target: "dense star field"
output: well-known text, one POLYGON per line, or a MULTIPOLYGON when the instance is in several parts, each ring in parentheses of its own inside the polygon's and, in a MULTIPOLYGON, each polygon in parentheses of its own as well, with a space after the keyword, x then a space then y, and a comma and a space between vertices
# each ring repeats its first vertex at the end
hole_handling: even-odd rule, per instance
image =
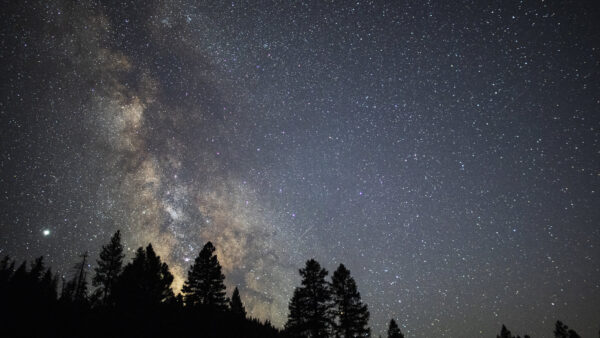
POLYGON ((177 292, 191 263, 207 240, 215 243, 229 294, 237 284, 249 314, 283 326, 294 287, 301 281, 297 271, 311 257, 331 272, 342 262, 350 270, 369 309, 373 334, 382 334, 393 317, 408 337, 494 337, 504 322, 513 332, 548 338, 558 318, 587 338, 598 335, 600 312, 600 12, 595 1, 460 2, 290 1, 52 1, 5 2, 1 11, 0 176, 0 253, 21 260, 43 255, 54 269, 68 276, 80 253, 89 250, 92 268, 101 246, 120 228, 130 257, 136 248, 150 242, 173 271, 177 292))

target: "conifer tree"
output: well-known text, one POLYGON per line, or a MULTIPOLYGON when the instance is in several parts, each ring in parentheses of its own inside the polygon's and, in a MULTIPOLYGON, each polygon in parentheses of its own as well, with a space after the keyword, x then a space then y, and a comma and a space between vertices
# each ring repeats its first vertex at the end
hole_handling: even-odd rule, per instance
POLYGON ((398 326, 394 319, 391 319, 388 328, 388 338, 404 338, 404 336, 398 326))
POLYGON ((123 271, 114 287, 115 300, 118 304, 142 306, 155 306, 175 297, 170 287, 174 278, 170 272, 167 264, 161 261, 160 257, 156 255, 150 243, 145 250, 141 247, 137 250, 133 260, 124 267, 123 271))
POLYGON ((350 271, 341 263, 337 270, 333 273, 332 280, 332 287, 336 318, 335 333, 337 337, 361 337, 370 336, 370 330, 368 327, 369 313, 367 305, 362 303, 361 298, 354 280, 350 275, 350 271))
POLYGON ((124 257, 121 241, 120 231, 117 231, 111 238, 110 243, 103 246, 97 261, 98 266, 95 269, 95 274, 92 281, 93 286, 99 287, 101 297, 104 302, 111 296, 115 283, 122 270, 123 259, 124 257))
POLYGON ((241 299, 238 288, 236 286, 233 292, 230 303, 230 309, 232 313, 236 316, 241 318, 245 318, 246 316, 246 311, 241 299))
POLYGON ((11 279, 14 273, 15 267, 15 261, 11 260, 9 256, 5 256, 0 263, 0 300, 5 298, 7 293, 9 292, 9 287, 11 279))
POLYGON ((87 302, 88 299, 87 294, 87 259, 88 253, 86 251, 80 256, 82 260, 74 265, 74 275, 68 282, 63 276, 62 281, 62 288, 61 295, 59 300, 63 302, 83 304, 87 302))
POLYGON ((2 260, 1 262, 0 260, 0 283, 5 284, 3 283, 8 283, 10 279, 14 272, 15 261, 11 260, 9 256, 4 256, 2 260))
POLYGON ((43 256, 41 256, 37 258, 31 263, 31 268, 29 272, 29 276, 32 282, 36 282, 40 280, 44 271, 44 267, 43 256))
POLYGON ((557 338, 568 338, 568 327, 565 325, 559 320, 555 323, 555 325, 554 336, 557 338))
POLYGON ((285 327, 287 332, 293 336, 328 337, 332 331, 333 322, 332 299, 330 285, 324 280, 328 273, 316 260, 312 259, 306 262, 305 268, 299 270, 302 280, 302 286, 295 289, 293 296, 289 305, 289 311, 288 320, 285 327))
POLYGON ((75 280, 73 279, 67 281, 66 278, 62 277, 61 280, 61 294, 59 300, 59 301, 64 302, 72 302, 75 289, 75 280))
POLYGON ((76 276, 74 278, 75 285, 74 288, 73 299, 75 302, 84 303, 87 299, 87 270, 86 265, 87 267, 87 261, 88 253, 84 252, 81 256, 81 261, 75 265, 76 272, 76 276))
POLYGON ((40 295, 43 301, 48 303, 57 300, 57 290, 58 280, 57 276, 53 275, 53 274, 50 268, 48 268, 42 277, 40 281, 40 295))
MULTIPOLYGON (((28 283, 28 279, 29 275, 27 269, 27 265, 25 261, 23 261, 14 272, 10 281, 10 289, 22 294, 24 286, 28 283)), ((16 297, 13 293, 10 297, 16 297)))
POLYGON ((497 337, 498 338, 513 338, 511 331, 508 330, 505 325, 502 325, 501 331, 499 336, 498 334, 497 337))
POLYGON ((570 328, 559 320, 555 323, 555 327, 554 334, 555 338, 580 338, 580 335, 576 333, 577 332, 572 329, 568 329, 570 328))
POLYGON ((207 242, 195 260, 188 273, 188 277, 184 284, 182 291, 186 305, 193 306, 203 305, 222 310, 226 310, 228 301, 225 294, 226 288, 224 284, 225 277, 222 273, 217 257, 214 253, 216 249, 211 242, 207 242))

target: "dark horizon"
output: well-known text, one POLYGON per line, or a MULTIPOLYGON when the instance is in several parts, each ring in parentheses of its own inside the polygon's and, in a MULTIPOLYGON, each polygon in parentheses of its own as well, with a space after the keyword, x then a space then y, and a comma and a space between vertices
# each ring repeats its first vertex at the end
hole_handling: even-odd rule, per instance
MULTIPOLYGON (((137 336, 152 337, 200 335, 204 337, 258 337, 262 338, 341 337, 372 337, 405 338, 395 318, 390 318, 386 332, 374 333, 370 325, 369 305, 363 301, 351 272, 342 263, 331 274, 314 259, 307 260, 305 266, 298 271, 302 278, 300 284, 295 286, 293 295, 289 302, 287 320, 283 327, 276 327, 269 321, 248 316, 237 286, 229 293, 224 283, 226 278, 222 271, 214 245, 209 241, 203 247, 188 270, 187 277, 180 292, 172 289, 173 277, 167 264, 157 255, 151 243, 144 247, 139 247, 131 260, 127 261, 119 229, 102 247, 96 263, 90 262, 88 252, 82 253, 68 276, 53 272, 41 256, 32 261, 20 263, 6 255, 0 261, 0 305, 5 314, 2 332, 9 337, 79 337, 84 330, 89 337, 122 336, 137 336), (35 326, 26 325, 31 318, 38 318, 35 326), (97 328, 93 333, 88 332, 91 327, 97 328)), ((556 319, 553 332, 554 338, 581 338, 577 331, 556 319)), ((519 334, 514 335, 503 323, 497 338, 521 338, 519 334)), ((524 333, 523 338, 531 338, 530 334, 524 333)))
POLYGON ((558 318, 585 337, 597 337, 600 314, 600 84, 600 10, 594 1, 535 2, 491 4, 469 1, 434 3, 243 1, 197 3, 189 0, 132 2, 36 0, 26 3, 12 2, 4 5, 0 35, 0 256, 8 255, 20 261, 43 256, 55 270, 66 275, 78 254, 87 251, 95 262, 101 246, 120 228, 128 260, 137 248, 151 243, 172 271, 175 289, 181 288, 192 261, 206 241, 214 242, 229 291, 238 285, 248 313, 282 327, 286 321, 289 301, 300 280, 297 269, 312 257, 331 273, 342 262, 351 272, 370 311, 370 325, 375 333, 384 332, 391 317, 408 337, 495 336, 504 323, 512 332, 543 338, 558 318))

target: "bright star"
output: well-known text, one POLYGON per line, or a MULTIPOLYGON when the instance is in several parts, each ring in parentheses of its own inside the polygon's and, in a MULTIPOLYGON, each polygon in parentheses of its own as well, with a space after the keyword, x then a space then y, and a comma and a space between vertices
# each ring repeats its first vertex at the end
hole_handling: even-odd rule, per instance
POLYGON ((50 235, 50 231, 49 229, 45 229, 44 231, 43 229, 43 234, 44 236, 48 236, 50 235))

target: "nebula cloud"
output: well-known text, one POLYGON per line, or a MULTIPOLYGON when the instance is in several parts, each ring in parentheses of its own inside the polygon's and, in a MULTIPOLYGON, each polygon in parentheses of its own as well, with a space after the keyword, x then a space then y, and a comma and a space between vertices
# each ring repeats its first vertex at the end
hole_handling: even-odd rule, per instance
MULTIPOLYGON (((283 324, 288 299, 286 291, 273 294, 272 290, 290 290, 296 269, 291 262, 284 261, 288 256, 285 251, 298 250, 286 228, 277 212, 261 205, 251 186, 237 177, 237 173, 223 167, 222 161, 234 161, 236 154, 231 149, 213 150, 210 145, 215 140, 204 137, 199 131, 213 129, 213 137, 237 139, 242 136, 234 130, 243 126, 236 122, 228 128, 225 119, 236 119, 232 114, 214 117, 214 112, 205 111, 206 107, 174 103, 165 97, 174 93, 149 70, 122 51, 105 46, 112 28, 110 21, 99 12, 82 21, 98 35, 89 40, 88 33, 77 36, 88 50, 83 59, 72 60, 84 66, 79 70, 91 78, 97 76, 93 99, 85 109, 89 111, 88 122, 96 132, 96 145, 107 153, 106 167, 112 175, 113 186, 109 194, 115 199, 104 212, 125 226, 123 233, 129 251, 151 242, 161 257, 166 260, 175 276, 174 287, 176 293, 183 284, 189 266, 205 242, 210 240, 217 246, 217 254, 227 277, 226 282, 229 289, 239 284, 251 315, 261 318, 269 318, 276 324, 283 324), (198 138, 189 142, 190 133, 197 133, 198 138)), ((171 17, 156 24, 150 23, 149 37, 152 43, 170 45, 166 37, 178 18, 171 17)), ((198 91, 192 94, 184 88, 175 88, 175 95, 203 97, 206 77, 205 72, 189 75, 190 85, 198 91)), ((191 47, 184 43, 175 49, 175 57, 205 59, 208 46, 191 47)), ((210 81, 211 91, 219 88, 218 82, 210 81)), ((210 24, 195 17, 194 21, 200 26, 210 24)), ((87 32, 80 27, 73 27, 77 31, 87 32)), ((194 64, 188 64, 193 70, 199 67, 194 64)), ((228 102, 228 106, 234 106, 236 102, 228 102)), ((202 31, 212 31, 208 26, 202 31)))

